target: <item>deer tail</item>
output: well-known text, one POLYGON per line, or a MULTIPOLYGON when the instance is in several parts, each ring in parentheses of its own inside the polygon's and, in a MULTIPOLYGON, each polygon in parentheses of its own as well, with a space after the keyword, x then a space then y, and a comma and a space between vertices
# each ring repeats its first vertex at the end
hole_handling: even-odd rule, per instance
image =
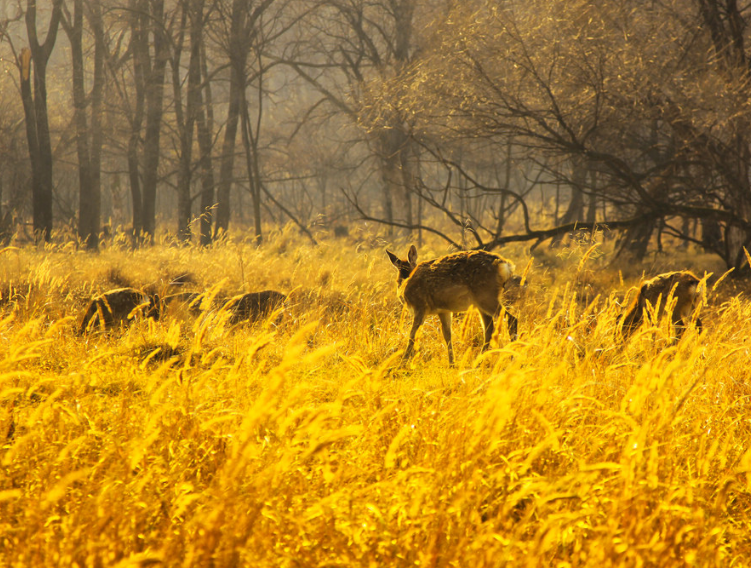
POLYGON ((513 273, 514 269, 514 265, 507 261, 499 259, 496 263, 498 269, 499 281, 502 286, 510 279, 513 273))

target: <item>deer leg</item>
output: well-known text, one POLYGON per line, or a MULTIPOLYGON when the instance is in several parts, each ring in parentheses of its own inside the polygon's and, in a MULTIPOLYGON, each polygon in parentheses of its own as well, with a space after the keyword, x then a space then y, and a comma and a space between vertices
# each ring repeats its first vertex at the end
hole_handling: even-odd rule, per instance
POLYGON ((498 317, 503 309, 504 311, 510 338, 513 341, 517 339, 518 325, 518 319, 499 304, 497 307, 492 311, 487 311, 481 310, 481 315, 485 332, 485 344, 482 350, 487 350, 494 331, 494 319, 498 317))
POLYGON ((623 340, 627 340, 640 325, 643 319, 643 308, 641 305, 637 305, 623 317, 621 329, 623 340))
POLYGON ((686 327, 680 319, 679 322, 673 326, 674 335, 671 339, 672 344, 675 344, 680 341, 684 332, 686 327))
POLYGON ((518 337, 518 318, 511 314, 510 312, 506 311, 505 315, 507 322, 510 339, 514 342, 518 337))
POLYGON ((482 352, 487 351, 494 331, 494 320, 493 316, 480 312, 481 317, 483 325, 485 337, 485 341, 482 348, 482 352))
MULTIPOLYGON (((676 338, 680 339, 688 326, 690 322, 691 314, 688 314, 684 317, 678 315, 678 317, 674 316, 673 319, 673 324, 676 329, 676 338)), ((701 333, 703 326, 701 319, 697 317, 695 325, 697 330, 697 333, 701 333)))
POLYGON ((403 361, 407 361, 413 356, 414 352, 414 346, 416 334, 418 330, 422 324, 424 320, 425 316, 424 312, 414 312, 414 318, 407 349, 403 356, 403 361))
MULTIPOLYGON (((688 325, 694 313, 697 309, 698 300, 696 300, 692 303, 687 305, 682 309, 683 321, 688 325)), ((700 318, 697 313, 697 316, 695 322, 697 333, 701 333, 703 326, 702 322, 700 318)))
POLYGON ((453 367, 454 361, 451 327, 452 317, 452 312, 440 312, 438 315, 440 320, 444 339, 447 345, 448 352, 449 364, 453 367))

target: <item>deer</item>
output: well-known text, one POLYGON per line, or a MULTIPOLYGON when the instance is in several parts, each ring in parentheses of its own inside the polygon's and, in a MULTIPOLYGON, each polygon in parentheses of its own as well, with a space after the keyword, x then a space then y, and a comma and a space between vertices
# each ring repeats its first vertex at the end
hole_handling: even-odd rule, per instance
POLYGON ((287 298, 285 294, 272 290, 266 290, 262 291, 249 293, 232 298, 225 303, 224 308, 230 312, 229 323, 233 325, 244 321, 248 321, 252 322, 269 315, 284 304, 287 298))
MULTIPOLYGON (((621 323, 621 316, 618 317, 618 326, 621 330, 624 341, 628 339, 644 320, 648 302, 653 308, 659 304, 659 309, 656 315, 657 319, 661 318, 669 308, 672 324, 676 331, 676 338, 680 339, 694 312, 698 306, 701 295, 701 279, 689 271, 677 271, 661 274, 643 283, 636 298, 630 306, 621 323), (673 302, 668 305, 670 297, 673 302)), ((697 317, 696 322, 697 331, 701 332, 703 327, 701 319, 697 317)))
POLYGON ((159 320, 161 299, 156 295, 149 295, 139 290, 132 288, 118 288, 101 294, 92 298, 82 319, 79 329, 79 334, 84 335, 96 326, 102 329, 111 329, 120 324, 126 324, 140 311, 143 316, 159 320))
MULTIPOLYGON (((386 250, 388 257, 397 270, 397 296, 412 310, 414 318, 407 348, 403 356, 403 362, 409 360, 414 354, 415 336, 427 315, 438 315, 448 351, 449 365, 454 366, 454 358, 451 329, 452 314, 466 311, 472 304, 480 311, 485 336, 482 352, 487 351, 494 332, 494 319, 500 314, 502 307, 499 298, 505 285, 512 278, 513 264, 500 256, 484 251, 464 251, 417 263, 417 248, 413 245, 409 248, 407 261, 386 250)), ((509 334, 512 340, 516 339, 518 319, 506 311, 509 334)))

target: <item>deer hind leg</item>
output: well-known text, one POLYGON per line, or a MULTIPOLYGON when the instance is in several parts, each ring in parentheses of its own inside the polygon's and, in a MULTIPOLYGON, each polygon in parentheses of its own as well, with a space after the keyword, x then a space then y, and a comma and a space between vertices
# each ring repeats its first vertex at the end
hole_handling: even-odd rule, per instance
POLYGON ((454 363, 454 355, 453 351, 451 327, 452 319, 452 312, 440 312, 438 315, 441 323, 443 336, 447 346, 449 363, 452 367, 454 363))

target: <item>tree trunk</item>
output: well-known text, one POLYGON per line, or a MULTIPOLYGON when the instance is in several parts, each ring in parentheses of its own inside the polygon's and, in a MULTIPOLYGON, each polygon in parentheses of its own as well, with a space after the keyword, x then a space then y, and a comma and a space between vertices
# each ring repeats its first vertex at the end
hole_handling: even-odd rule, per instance
POLYGON ((405 138, 404 143, 399 154, 400 163, 402 194, 402 198, 404 205, 407 224, 411 227, 413 223, 413 215, 412 196, 416 193, 417 180, 419 176, 417 155, 415 147, 411 142, 410 138, 405 134, 405 138))
POLYGON ((228 115, 225 126, 220 165, 220 177, 217 192, 217 204, 215 233, 225 232, 229 229, 230 215, 230 198, 232 185, 234 177, 234 162, 235 146, 242 99, 242 87, 239 83, 240 79, 235 76, 234 69, 231 73, 229 96, 228 115))
MULTIPOLYGON (((738 125, 732 158, 734 167, 731 178, 737 180, 733 198, 736 214, 743 219, 751 220, 751 186, 750 173, 751 149, 748 137, 748 124, 744 121, 738 125)), ((744 250, 748 248, 751 240, 751 233, 749 229, 730 225, 726 228, 725 234, 726 246, 728 253, 726 263, 728 268, 734 267, 738 272, 748 270, 748 264, 744 250)))
POLYGON ((180 143, 180 148, 176 189, 178 194, 177 211, 177 235, 180 242, 188 242, 191 238, 192 202, 191 192, 192 178, 192 154, 195 123, 201 96, 200 91, 200 50, 203 32, 202 28, 203 0, 188 0, 183 6, 181 27, 173 48, 172 77, 175 114, 180 143), (181 67, 181 58, 186 26, 188 22, 190 47, 188 67, 188 76, 186 102, 183 106, 181 67))
POLYGON ((245 151, 246 163, 248 173, 249 187, 252 199, 256 244, 262 244, 263 238, 261 216, 261 203, 260 170, 258 166, 257 155, 257 147, 254 143, 255 139, 252 133, 252 128, 247 103, 244 99, 242 106, 242 119, 243 142, 245 151))
POLYGON ((139 160, 139 153, 142 125, 143 127, 145 98, 146 64, 148 60, 148 53, 143 50, 148 47, 147 33, 146 20, 147 14, 139 11, 137 3, 141 0, 131 0, 129 5, 130 29, 131 36, 130 47, 133 61, 135 93, 134 110, 130 125, 130 136, 128 141, 127 156, 130 190, 132 202, 132 229, 134 239, 139 240, 143 234, 143 206, 141 182, 141 172, 139 160))
POLYGON ((414 184, 414 172, 411 171, 409 145, 407 137, 400 125, 394 124, 392 128, 384 129, 379 133, 378 144, 384 195, 384 211, 388 222, 397 222, 408 226, 402 232, 406 234, 410 234, 413 222, 412 217, 412 204, 411 195, 414 184))
POLYGON ((393 155, 389 156, 387 147, 384 147, 384 152, 380 159, 382 180, 383 182, 384 214, 387 222, 406 222, 406 216, 403 210, 403 200, 400 199, 400 183, 399 160, 397 156, 393 155))
POLYGON ((586 218, 587 223, 595 223, 596 219, 597 205, 597 173, 594 169, 590 170, 591 188, 591 192, 588 198, 588 204, 586 218))
POLYGON ((36 27, 36 0, 27 0, 25 20, 29 44, 29 51, 21 50, 21 86, 26 122, 33 181, 32 186, 33 226, 36 240, 50 241, 53 225, 52 195, 53 181, 53 162, 47 105, 46 68, 55 43, 61 15, 62 0, 54 0, 46 38, 43 44, 39 43, 36 27), (31 64, 33 60, 33 96, 31 85, 31 64))
MULTIPOLYGON (((153 243, 155 234, 156 206, 156 196, 160 155, 160 134, 163 110, 164 82, 168 53, 164 31, 164 0, 146 0, 140 4, 148 15, 148 29, 152 30, 154 55, 153 66, 149 60, 146 61, 147 77, 145 84, 145 127, 143 149, 142 225, 145 242, 153 243)), ((142 52, 148 57, 148 43, 142 52)), ((148 42, 148 34, 144 34, 143 39, 148 42)))
POLYGON ((37 238, 49 243, 53 227, 53 162, 47 105, 46 74, 46 59, 40 66, 35 56, 34 89, 34 111, 36 115, 38 150, 38 162, 33 166, 38 176, 38 191, 33 197, 34 225, 34 231, 37 238))
POLYGON ((95 42, 94 65, 94 75, 91 95, 91 136, 90 157, 92 196, 90 231, 94 241, 89 243, 90 249, 94 250, 98 249, 101 226, 101 171, 103 136, 102 124, 103 100, 105 81, 105 68, 104 63, 105 49, 104 30, 100 2, 95 0, 89 2, 90 23, 95 42))
POLYGON ((507 147, 506 161, 504 169, 504 179, 503 188, 504 190, 501 194, 500 204, 498 212, 498 222, 496 230, 496 237, 500 237, 503 233, 505 222, 507 196, 506 191, 510 191, 510 186, 512 166, 512 142, 509 140, 507 147))
POLYGON ((39 145, 37 136, 36 115, 34 105, 32 88, 31 83, 31 51, 28 49, 24 49, 19 53, 20 83, 20 90, 25 116, 25 122, 27 138, 27 143, 31 165, 32 199, 33 200, 34 230, 37 230, 38 223, 37 216, 37 204, 38 196, 42 193, 41 182, 38 169, 34 166, 40 162, 39 153, 39 145))
POLYGON ((83 33, 83 11, 82 0, 74 0, 74 10, 73 21, 63 23, 71 45, 72 69, 72 81, 75 133, 78 161, 79 185, 79 212, 78 233, 79 239, 89 247, 89 241, 91 234, 92 213, 91 208, 92 195, 91 172, 88 139, 88 123, 86 115, 86 96, 84 84, 84 67, 82 37, 83 33))
POLYGON ((566 224, 584 220, 584 195, 581 189, 581 186, 576 183, 576 178, 579 177, 575 175, 574 182, 570 187, 571 189, 571 197, 566 210, 560 220, 560 224, 566 224))
POLYGON ((620 240, 620 244, 616 247, 617 251, 616 258, 624 258, 629 261, 641 262, 646 255, 649 243, 655 227, 655 220, 650 220, 643 223, 629 227, 622 236, 620 240))
POLYGON ((230 76, 228 112, 225 127, 220 166, 220 177, 217 192, 217 204, 215 233, 225 232, 229 229, 230 215, 230 199, 232 184, 234 177, 234 167, 235 147, 239 120, 242 106, 245 100, 244 93, 247 81, 246 72, 248 49, 247 8, 243 0, 233 0, 229 44, 229 64, 230 76))
POLYGON ((4 187, 2 177, 0 177, 0 243, 3 246, 8 246, 13 236, 13 209, 10 203, 8 205, 5 211, 3 213, 1 205, 3 201, 2 199, 4 187))
MULTIPOLYGON (((586 177, 588 173, 588 168, 581 160, 575 159, 572 165, 572 177, 570 186, 571 192, 571 197, 566 211, 563 215, 559 222, 560 226, 584 220, 584 194, 582 190, 586 181, 586 177)), ((563 238, 563 235, 559 235, 551 240, 551 246, 559 246, 563 238)))
MULTIPOLYGON (((710 34, 714 50, 714 55, 725 67, 731 79, 745 82, 751 69, 746 47, 747 38, 746 33, 747 16, 744 14, 745 6, 739 6, 737 1, 700 0, 697 4, 704 26, 710 34)), ((728 121, 728 132, 732 134, 730 141, 723 149, 721 158, 725 162, 719 172, 725 180, 730 193, 728 201, 735 215, 747 221, 751 218, 751 181, 749 177, 751 154, 751 146, 749 140, 749 120, 746 114, 739 114, 728 121)), ((727 266, 739 270, 748 268, 744 250, 751 242, 751 231, 744 227, 730 225, 725 228, 724 239, 724 248, 721 252, 727 266)), ((705 228, 709 229, 708 240, 712 240, 717 232, 705 220, 705 228)))
POLYGON ((73 21, 62 20, 64 28, 70 40, 72 61, 72 82, 79 178, 79 211, 78 234, 79 238, 89 250, 97 250, 99 243, 101 196, 100 191, 101 132, 101 122, 100 118, 104 71, 103 62, 103 44, 101 19, 97 17, 100 8, 98 2, 92 9, 90 18, 95 37, 94 72, 94 83, 91 96, 91 129, 86 114, 87 100, 84 83, 83 30, 83 0, 74 0, 74 8, 73 21))
POLYGON ((202 50, 202 79, 205 83, 204 88, 200 91, 201 96, 198 102, 197 117, 197 134, 200 153, 199 164, 202 185, 201 196, 200 231, 200 239, 201 245, 206 246, 212 243, 212 219, 215 202, 215 184, 213 164, 211 155, 212 145, 212 126, 213 122, 212 97, 208 71, 206 63, 205 51, 202 50))
POLYGON ((381 164, 382 170, 382 174, 384 181, 382 195, 383 201, 382 205, 383 209, 383 216, 388 225, 387 231, 389 236, 393 235, 393 225, 390 224, 394 222, 394 210, 393 203, 392 188, 390 184, 386 183, 386 175, 383 170, 385 166, 383 162, 381 164))

